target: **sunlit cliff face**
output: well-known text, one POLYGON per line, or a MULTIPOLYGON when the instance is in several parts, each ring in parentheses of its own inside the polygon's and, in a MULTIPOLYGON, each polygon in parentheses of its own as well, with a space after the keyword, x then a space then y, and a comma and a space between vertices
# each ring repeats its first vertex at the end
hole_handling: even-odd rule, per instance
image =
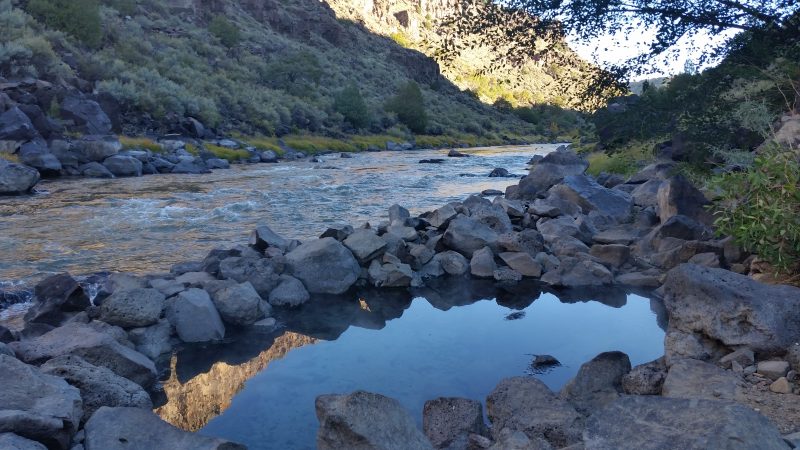
POLYGON ((178 380, 177 369, 177 356, 173 355, 171 362, 171 376, 163 385, 168 400, 164 406, 159 407, 155 411, 162 419, 184 430, 196 431, 202 428, 211 420, 229 407, 233 398, 244 386, 247 381, 268 366, 270 362, 284 357, 293 349, 316 343, 317 339, 295 333, 288 332, 275 339, 274 344, 252 359, 240 365, 230 365, 224 362, 215 363, 208 372, 199 374, 183 384, 178 380))

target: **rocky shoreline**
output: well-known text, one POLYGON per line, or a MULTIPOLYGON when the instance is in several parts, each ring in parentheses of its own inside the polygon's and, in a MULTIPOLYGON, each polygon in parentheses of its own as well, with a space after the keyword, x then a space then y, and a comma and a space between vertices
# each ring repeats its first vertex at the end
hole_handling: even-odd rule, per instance
POLYGON ((466 399, 436 399, 425 405, 424 435, 395 401, 371 393, 319 397, 316 407, 320 423, 318 448, 497 448, 674 448, 731 448, 789 448, 797 442, 797 372, 800 368, 800 288, 766 285, 751 279, 758 260, 737 248, 730 239, 715 239, 703 194, 681 177, 673 176, 670 162, 651 165, 628 180, 606 175, 595 179, 584 174, 588 164, 568 149, 532 161, 531 173, 492 201, 476 195, 415 217, 398 204, 389 208, 387 221, 377 224, 331 226, 318 239, 302 242, 277 235, 265 223, 254 230, 248 246, 213 250, 204 260, 178 264, 168 273, 139 277, 128 274, 110 274, 95 296, 68 274, 53 275, 38 284, 22 330, 0 329, 0 382, 0 433, 0 438, 37 448, 84 449, 145 448, 242 448, 235 444, 179 431, 152 414, 152 395, 158 391, 157 363, 179 345, 221 341, 229 330, 243 328, 274 329, 273 308, 313 307, 315 296, 344 295, 360 285, 386 289, 416 289, 442 277, 488 280, 500 288, 535 280, 554 289, 626 287, 654 291, 663 301, 669 316, 664 358, 632 369, 628 357, 620 352, 605 353, 586 363, 561 393, 554 393, 534 378, 503 379, 485 402, 491 429, 483 421, 482 404, 466 399))

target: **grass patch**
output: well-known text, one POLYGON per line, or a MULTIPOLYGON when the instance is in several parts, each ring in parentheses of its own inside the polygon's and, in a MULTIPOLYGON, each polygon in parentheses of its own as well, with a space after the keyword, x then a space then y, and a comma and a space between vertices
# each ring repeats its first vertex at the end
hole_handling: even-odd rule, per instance
POLYGON ((588 174, 596 176, 603 172, 629 176, 634 174, 644 166, 654 161, 653 146, 654 148, 654 142, 634 142, 618 150, 611 154, 600 152, 592 153, 587 156, 589 163, 588 174))
MULTIPOLYGON (((212 144, 206 143, 203 146, 206 150, 214 154, 217 158, 224 159, 231 162, 249 158, 251 154, 247 151, 242 149, 232 149, 212 144)), ((187 144, 187 151, 191 152, 188 148, 189 144, 187 144)))
POLYGON ((0 158, 13 163, 20 163, 19 155, 1 152, 0 153, 0 158))
POLYGON ((149 138, 143 137, 138 137, 120 136, 119 140, 125 150, 139 149, 145 149, 155 153, 163 153, 164 151, 161 145, 149 138))

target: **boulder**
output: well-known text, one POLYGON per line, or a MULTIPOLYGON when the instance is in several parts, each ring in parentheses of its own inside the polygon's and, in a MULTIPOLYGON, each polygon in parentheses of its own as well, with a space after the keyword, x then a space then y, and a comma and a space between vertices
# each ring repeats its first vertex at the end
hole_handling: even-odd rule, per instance
POLYGON ((360 274, 360 267, 354 256, 344 245, 332 238, 324 238, 305 243, 301 245, 286 255, 287 272, 301 280, 310 293, 325 294, 341 294, 347 291, 356 281, 360 274))
POLYGON ((790 369, 790 365, 788 361, 773 360, 771 361, 759 361, 757 367, 757 373, 758 373, 772 380, 776 380, 786 376, 790 369))
POLYGON ((373 260, 368 269, 368 279, 375 287, 407 287, 411 285, 413 278, 413 271, 409 265, 403 264, 398 261, 387 262, 383 264, 377 260, 373 260))
POLYGON ((260 224, 250 235, 250 245, 258 250, 263 252, 269 247, 275 247, 285 252, 288 248, 290 242, 285 239, 273 231, 271 228, 264 224, 260 224))
POLYGON ((2 354, 13 357, 17 357, 15 353, 6 343, 0 342, 0 354, 2 354))
POLYGON ((553 286, 572 287, 601 286, 613 284, 613 276, 609 270, 601 264, 587 259, 581 259, 574 257, 565 257, 560 259, 560 263, 558 268, 547 272, 541 278, 542 281, 553 286))
POLYGON ((227 160, 218 158, 210 158, 205 160, 206 166, 210 169, 230 169, 230 164, 227 160))
POLYGON ((604 245, 600 244, 594 244, 589 251, 590 255, 596 258, 608 267, 616 269, 619 268, 627 262, 630 257, 631 252, 629 247, 627 245, 613 244, 604 245))
POLYGON ((410 218, 410 212, 405 208, 397 204, 393 204, 389 209, 389 223, 392 224, 398 223, 403 224, 405 220, 410 218))
POLYGON ((466 154, 461 152, 454 149, 451 149, 446 156, 456 158, 470 157, 471 155, 466 154))
POLYGON ((723 449, 758 450, 788 450, 789 446, 783 441, 776 427, 768 419, 746 406, 722 401, 666 398, 655 396, 623 396, 588 419, 584 436, 584 445, 587 450, 614 449, 671 449, 694 450, 723 449))
POLYGON ((645 167, 628 179, 627 184, 637 184, 637 185, 645 183, 651 180, 663 181, 669 178, 675 170, 676 164, 673 162, 656 162, 645 167))
POLYGON ((28 116, 17 107, 12 107, 0 115, 0 140, 17 141, 26 141, 35 138, 38 134, 34 126, 28 116))
POLYGON ((561 238, 564 237, 573 237, 588 245, 593 242, 593 236, 597 231, 593 229, 585 222, 578 222, 570 217, 560 217, 555 219, 540 219, 537 223, 537 229, 543 236, 545 240, 553 240, 553 237, 561 238))
POLYGON ((565 385, 559 395, 570 402, 577 411, 587 416, 604 407, 618 398, 623 391, 622 386, 622 377, 631 371, 631 364, 629 358, 625 353, 616 351, 602 353, 581 366, 576 376, 565 385))
POLYGON ((452 251, 445 251, 434 256, 434 260, 438 261, 445 273, 455 276, 461 276, 467 273, 470 269, 469 260, 459 253, 452 251))
POLYGON ((223 321, 234 326, 246 326, 254 323, 264 317, 264 312, 262 306, 262 298, 250 282, 237 283, 230 281, 217 281, 209 283, 207 287, 214 305, 223 321))
POLYGON ((328 237, 331 237, 341 242, 354 232, 353 226, 348 225, 339 224, 330 226, 321 236, 320 234, 320 239, 328 237))
POLYGON ((286 275, 280 276, 280 282, 277 287, 270 292, 269 297, 269 303, 274 306, 284 306, 295 307, 303 304, 310 300, 310 295, 301 281, 293 277, 286 275))
POLYGON ((40 442, 53 449, 68 449, 73 434, 77 432, 82 414, 82 402, 79 390, 69 385, 64 379, 43 373, 36 368, 7 355, 0 355, 0 429, 0 433, 12 432, 25 438, 40 442))
POLYGON ((651 362, 634 367, 631 371, 623 376, 621 382, 623 390, 626 394, 635 395, 661 395, 663 383, 666 377, 667 371, 666 365, 663 358, 660 358, 651 362))
MULTIPOLYGON (((509 215, 503 207, 499 204, 490 204, 481 204, 477 206, 470 206, 470 218, 481 224, 485 225, 493 231, 499 234, 511 232, 513 228, 509 215)), ((482 197, 472 196, 476 198, 484 200, 482 197)), ((469 199, 464 202, 466 206, 469 199)))
MULTIPOLYGON (((474 434, 471 436, 472 440, 470 450, 477 448, 488 448, 488 450, 554 450, 554 447, 550 445, 547 441, 541 438, 530 439, 525 433, 518 431, 513 431, 509 429, 503 429, 496 435, 496 440, 493 444, 490 442, 485 445, 481 445, 474 434)), ((583 449, 582 444, 579 443, 565 448, 567 450, 574 450, 572 448, 583 449)))
POLYGON ((73 121, 76 126, 80 127, 80 131, 88 134, 99 135, 109 134, 113 127, 112 122, 97 102, 74 95, 69 95, 61 102, 60 111, 62 118, 73 121))
POLYGON ((417 427, 414 421, 396 400, 377 394, 360 391, 347 395, 323 395, 316 398, 316 413, 320 426, 317 436, 317 448, 321 450, 337 450, 341 449, 364 450, 425 450, 433 448, 425 436, 417 427))
POLYGON ((219 274, 221 278, 233 280, 239 283, 249 283, 261 297, 265 299, 269 297, 271 291, 279 284, 280 278, 279 272, 269 259, 245 257, 232 257, 221 260, 219 267, 219 274))
POLYGON ((267 151, 260 152, 258 155, 260 162, 265 163, 277 163, 278 161, 278 156, 276 152, 271 150, 265 150, 267 151))
POLYGON ((34 141, 23 145, 19 152, 20 161, 26 165, 35 168, 42 176, 53 177, 60 175, 62 169, 62 165, 58 158, 47 150, 44 144, 40 144, 34 141))
POLYGON ((620 223, 629 220, 632 212, 633 202, 630 195, 620 190, 604 188, 589 176, 577 175, 566 176, 561 184, 553 188, 559 190, 562 197, 576 204, 581 207, 583 214, 588 214, 592 211, 596 211, 620 223))
POLYGON ((40 179, 40 173, 35 169, 21 164, 9 163, 0 157, 0 195, 6 195, 23 194, 31 191, 40 179))
POLYGON ((619 275, 615 277, 616 283, 620 285, 638 288, 657 288, 662 285, 660 273, 636 272, 631 272, 619 275))
POLYGON ((159 320, 163 311, 165 296, 156 289, 146 289, 139 288, 130 290, 118 290, 103 301, 100 307, 100 320, 115 325, 125 328, 144 327, 154 324, 159 320))
MULTIPOLYGON (((714 353, 707 340, 730 348, 747 347, 760 355, 782 354, 793 344, 800 341, 800 288, 768 285, 753 280, 746 276, 723 270, 683 264, 668 273, 664 287, 664 303, 669 315, 668 341, 671 333, 680 332, 694 336, 706 346, 707 353, 714 353)), ((701 355, 681 354, 676 352, 679 348, 666 346, 667 356, 690 357, 701 355)))
POLYGON ((118 177, 137 177, 142 176, 142 162, 132 156, 118 155, 107 157, 102 164, 114 175, 118 177))
POLYGON ((13 433, 0 433, 0 448, 8 450, 48 450, 45 446, 35 441, 27 439, 13 433))
POLYGON ((367 229, 357 229, 342 242, 354 255, 360 264, 364 265, 373 259, 378 257, 386 250, 387 243, 376 234, 373 230, 367 229))
POLYGON ((90 162, 100 162, 105 160, 109 157, 115 155, 122 150, 122 145, 116 137, 110 136, 93 136, 84 136, 81 140, 74 142, 73 149, 79 161, 83 163, 90 162))
POLYGON ((561 182, 565 177, 575 175, 582 175, 589 166, 588 162, 581 158, 573 152, 567 150, 553 152, 547 155, 540 161, 533 166, 528 175, 520 181, 518 191, 514 197, 518 197, 524 200, 533 200, 541 193, 545 192, 553 186, 561 182))
MULTIPOLYGON (((156 371, 153 362, 143 355, 120 343, 113 329, 105 329, 97 323, 85 324, 73 322, 52 330, 36 338, 10 344, 20 359, 30 364, 41 364, 52 358, 64 355, 71 355, 78 356, 90 363, 101 367, 105 367, 117 374, 147 388, 155 381, 156 371)), ((126 333, 122 332, 123 338, 126 333)))
POLYGON ((170 343, 170 337, 172 333, 172 327, 167 319, 163 319, 151 326, 139 328, 135 328, 128 331, 129 340, 134 344, 136 350, 153 360, 158 359, 161 355, 172 352, 172 347, 170 343))
POLYGON ((449 248, 458 252, 467 257, 471 258, 474 252, 486 246, 492 247, 496 247, 498 237, 497 233, 486 225, 471 218, 461 217, 452 220, 442 238, 442 243, 449 248))
POLYGON ((433 226, 439 229, 443 229, 447 227, 452 219, 454 219, 458 214, 452 205, 448 204, 432 212, 427 218, 428 222, 433 226))
POLYGON ((145 409, 125 407, 100 407, 85 425, 85 439, 84 444, 85 450, 121 450, 144 449, 197 450, 245 450, 246 447, 227 441, 181 430, 163 421, 151 411, 145 409))
POLYGON ((488 247, 485 247, 474 252, 472 258, 469 263, 471 275, 478 278, 492 278, 497 267, 492 250, 488 247))
POLYGON ((186 289, 185 285, 174 280, 156 278, 148 281, 149 286, 157 290, 162 293, 166 297, 170 297, 179 293, 186 289))
POLYGON ((470 434, 476 434, 487 437, 488 431, 483 418, 483 409, 481 403, 474 400, 459 398, 447 398, 443 397, 425 402, 423 410, 423 430, 435 449, 467 449, 470 434))
POLYGON ((519 232, 505 233, 498 236, 497 244, 500 249, 507 252, 525 252, 534 258, 538 254, 544 251, 544 240, 542 234, 536 230, 532 229, 526 229, 519 232))
POLYGON ((713 223, 713 217, 706 207, 709 203, 705 196, 687 180, 681 176, 676 176, 667 180, 661 184, 657 194, 659 216, 663 224, 671 217, 680 214, 691 218, 699 222, 711 226, 713 223))
POLYGON ((637 186, 630 194, 634 205, 642 207, 658 207, 658 192, 663 181, 658 179, 651 179, 637 186))
POLYGON ((537 278, 542 275, 542 268, 540 264, 534 260, 529 253, 519 252, 503 252, 498 255, 500 259, 504 261, 509 267, 525 277, 532 277, 537 278))
POLYGON ((211 172, 204 161, 200 158, 192 158, 184 157, 186 158, 181 158, 179 162, 175 164, 171 171, 174 174, 205 174, 211 172))
POLYGON ((126 406, 140 408, 152 409, 153 405, 149 395, 141 386, 125 378, 119 376, 107 368, 93 365, 78 356, 65 355, 50 360, 41 366, 41 372, 63 378, 71 385, 79 389, 83 404, 83 421, 88 420, 97 409, 103 406, 126 406))
POLYGON ((499 267, 493 272, 493 276, 494 280, 499 282, 516 283, 522 281, 523 277, 520 273, 508 267, 502 266, 504 267, 499 267))
POLYGON ((188 343, 215 341, 223 339, 225 334, 225 328, 219 314, 207 292, 196 288, 191 288, 179 294, 168 302, 167 311, 167 318, 176 331, 181 340, 188 343))
POLYGON ((67 273, 63 273, 50 276, 38 283, 34 289, 34 296, 35 302, 25 315, 26 322, 33 323, 44 323, 57 326, 66 318, 65 313, 83 311, 92 305, 89 298, 76 280, 67 273))
POLYGON ((491 178, 503 178, 514 177, 507 169, 503 168, 496 168, 492 170, 488 176, 491 178))
POLYGON ((492 434, 497 438, 500 431, 506 429, 523 432, 531 439, 543 438, 556 448, 566 447, 580 440, 580 414, 568 403, 554 394, 543 382, 531 377, 516 377, 502 380, 486 399, 487 414, 492 425, 492 434))
POLYGON ((691 359, 681 359, 673 362, 666 376, 662 389, 662 395, 666 397, 696 399, 721 400, 735 400, 742 389, 742 381, 740 377, 732 372, 722 369, 715 365, 702 361, 691 359))
POLYGON ((77 167, 83 177, 98 178, 114 178, 114 174, 110 171, 104 165, 97 162, 90 162, 77 167))

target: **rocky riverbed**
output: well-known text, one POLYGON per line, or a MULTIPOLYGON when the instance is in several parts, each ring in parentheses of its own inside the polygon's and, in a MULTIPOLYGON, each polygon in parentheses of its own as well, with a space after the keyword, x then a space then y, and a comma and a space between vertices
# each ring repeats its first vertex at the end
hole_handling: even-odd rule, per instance
POLYGON ((30 439, 54 448, 239 448, 234 444, 173 429, 149 411, 158 378, 155 362, 177 345, 220 341, 236 328, 269 330, 276 326, 275 308, 314 307, 317 296, 340 296, 364 286, 385 290, 422 288, 441 278, 483 279, 505 289, 533 280, 553 289, 604 289, 615 285, 650 290, 663 299, 669 319, 663 358, 634 368, 623 352, 604 352, 582 366, 576 377, 557 394, 534 377, 505 378, 485 400, 491 428, 484 423, 481 403, 464 399, 434 399, 425 406, 422 431, 395 400, 367 392, 317 397, 319 425, 318 448, 496 448, 576 448, 601 449, 644 448, 791 448, 796 445, 798 345, 800 338, 800 288, 764 285, 747 276, 756 259, 712 233, 704 195, 683 178, 672 175, 670 164, 654 164, 628 180, 605 176, 595 179, 584 174, 588 164, 565 148, 534 161, 529 175, 492 201, 477 195, 416 216, 398 204, 388 208, 388 220, 373 223, 331 226, 316 239, 301 241, 283 236, 262 223, 253 231, 248 245, 215 250, 202 260, 176 264, 169 273, 140 276, 112 273, 93 297, 69 274, 53 275, 35 286, 35 301, 21 330, 3 330, 0 401, 0 430, 16 433, 2 439, 30 439))

